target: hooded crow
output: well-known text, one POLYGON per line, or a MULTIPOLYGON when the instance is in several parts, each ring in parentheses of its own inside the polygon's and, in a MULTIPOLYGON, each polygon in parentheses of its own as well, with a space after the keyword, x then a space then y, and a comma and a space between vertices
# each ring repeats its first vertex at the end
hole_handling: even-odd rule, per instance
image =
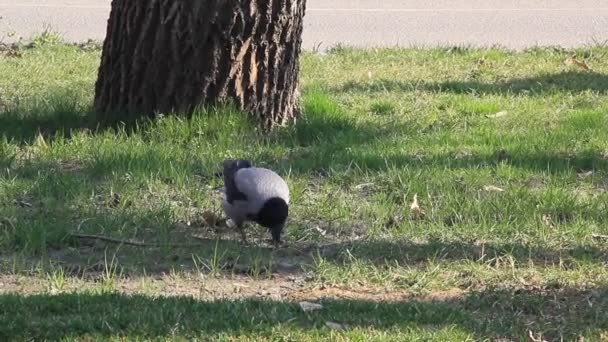
POLYGON ((239 159, 237 160, 225 160, 223 164, 224 192, 225 196, 222 203, 223 209, 228 218, 232 220, 241 234, 242 239, 246 242, 246 235, 243 229, 243 224, 247 221, 251 221, 269 229, 274 245, 278 246, 281 241, 281 235, 288 216, 289 202, 289 189, 287 183, 278 174, 271 170, 259 167, 253 167, 248 160, 239 159))

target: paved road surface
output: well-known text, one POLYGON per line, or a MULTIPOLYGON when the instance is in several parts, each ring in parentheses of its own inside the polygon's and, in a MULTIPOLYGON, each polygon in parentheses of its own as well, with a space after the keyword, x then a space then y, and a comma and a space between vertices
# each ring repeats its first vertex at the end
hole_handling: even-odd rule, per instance
MULTIPOLYGON (((486 46, 498 44, 511 48, 519 48, 535 45, 561 45, 567 47, 608 41, 608 0, 431 0, 427 1, 411 0, 308 0, 308 8, 305 20, 304 47, 309 49, 321 43, 321 48, 340 43, 359 46, 408 46, 412 45, 425 46, 465 44, 486 46)), ((69 40, 80 41, 90 38, 103 39, 111 0, 0 0, 0 38, 10 42, 19 36, 27 37, 48 27, 60 32, 69 40), (16 37, 6 37, 14 32, 16 37)))

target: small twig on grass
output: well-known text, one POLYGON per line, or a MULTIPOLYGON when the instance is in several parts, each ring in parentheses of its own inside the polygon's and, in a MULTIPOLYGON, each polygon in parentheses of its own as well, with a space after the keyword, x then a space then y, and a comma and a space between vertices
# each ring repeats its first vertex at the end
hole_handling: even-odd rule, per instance
MULTIPOLYGON (((218 240, 216 239, 204 238, 204 237, 196 235, 191 235, 191 237, 199 241, 206 243, 214 243, 218 240)), ((198 244, 197 246, 203 246, 202 244, 198 244)))
POLYGON ((607 240, 608 240, 608 235, 595 233, 592 233, 592 238, 596 239, 607 240))
POLYGON ((89 239, 102 241, 106 242, 115 243, 134 246, 143 247, 158 247, 161 245, 157 244, 145 243, 140 241, 130 240, 126 240, 108 237, 107 236, 95 235, 75 233, 68 234, 72 237, 82 239, 89 239))
MULTIPOLYGON (((172 248, 187 247, 208 247, 208 243, 215 243, 218 239, 210 239, 195 235, 191 235, 191 238, 196 239, 202 243, 184 244, 152 243, 147 243, 142 241, 127 239, 119 239, 106 236, 89 234, 84 234, 73 232, 68 235, 73 238, 95 240, 111 243, 141 247, 168 247, 172 248)), ((291 249, 296 251, 300 254, 306 254, 314 251, 318 251, 325 255, 332 255, 337 253, 337 243, 330 243, 321 245, 313 244, 301 247, 289 246, 280 249, 276 249, 273 247, 267 247, 277 252, 287 249, 291 249)), ((261 246, 255 246, 258 248, 265 248, 261 246)))
POLYGON ((80 239, 86 239, 97 240, 106 242, 139 247, 203 247, 206 245, 200 244, 175 244, 153 243, 146 243, 142 241, 133 240, 127 239, 119 239, 105 236, 97 235, 86 234, 74 233, 70 233, 69 236, 80 239))
MULTIPOLYGON (((129 239, 119 239, 100 235, 84 234, 80 233, 82 227, 84 223, 90 220, 90 218, 86 218, 80 222, 75 232, 70 233, 69 236, 74 238, 95 240, 118 244, 123 245, 127 245, 139 247, 201 247, 205 245, 199 244, 177 244, 155 243, 146 243, 142 241, 133 240, 129 239)), ((199 240, 204 240, 193 235, 191 236, 199 240)))

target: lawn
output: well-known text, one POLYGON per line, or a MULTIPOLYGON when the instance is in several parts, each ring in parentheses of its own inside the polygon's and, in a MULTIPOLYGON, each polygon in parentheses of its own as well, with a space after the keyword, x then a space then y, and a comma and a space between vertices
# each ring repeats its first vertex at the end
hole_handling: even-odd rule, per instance
POLYGON ((355 50, 339 46, 325 53, 306 51, 301 61, 303 115, 296 124, 263 136, 245 116, 230 107, 198 111, 190 121, 168 115, 132 130, 95 128, 91 106, 100 50, 93 44, 75 46, 61 43, 50 33, 14 50, 0 50, 0 340, 62 339, 71 340, 251 340, 522 340, 572 340, 584 336, 586 341, 608 339, 608 61, 608 48, 600 46, 576 50, 537 48, 521 51, 459 48, 355 50), (223 158, 246 157, 255 164, 274 168, 289 181, 293 202, 285 235, 287 246, 275 251, 266 244, 267 232, 257 226, 248 227, 249 245, 240 245, 237 233, 223 225, 217 175, 223 158), (303 300, 322 304, 322 309, 305 313, 298 304, 303 300), (88 235, 114 239, 106 242, 88 235))

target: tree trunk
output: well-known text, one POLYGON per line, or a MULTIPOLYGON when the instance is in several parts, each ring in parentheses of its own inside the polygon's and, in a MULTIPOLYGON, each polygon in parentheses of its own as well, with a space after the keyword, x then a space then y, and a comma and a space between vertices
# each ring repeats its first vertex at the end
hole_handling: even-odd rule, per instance
POLYGON ((295 119, 298 114, 299 80, 298 76, 305 0, 113 0, 95 91, 94 105, 102 122, 124 121, 140 116, 152 117, 157 113, 175 112, 190 115, 196 106, 232 102, 242 109, 257 116, 266 128, 295 119))

